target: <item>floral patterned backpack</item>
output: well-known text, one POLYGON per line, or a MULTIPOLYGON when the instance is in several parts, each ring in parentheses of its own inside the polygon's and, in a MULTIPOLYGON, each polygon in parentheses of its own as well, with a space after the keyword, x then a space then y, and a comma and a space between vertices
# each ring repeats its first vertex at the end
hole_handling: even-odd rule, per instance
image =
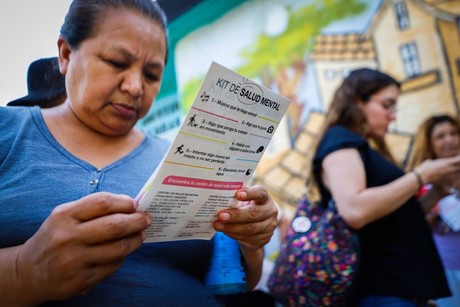
POLYGON ((276 260, 274 268, 269 278, 268 285, 270 292, 278 302, 286 306, 345 306, 351 292, 352 283, 357 274, 359 253, 359 241, 356 232, 350 229, 338 213, 332 200, 326 209, 318 203, 309 202, 305 196, 297 205, 297 211, 288 231, 285 243, 281 247, 280 253, 276 260))

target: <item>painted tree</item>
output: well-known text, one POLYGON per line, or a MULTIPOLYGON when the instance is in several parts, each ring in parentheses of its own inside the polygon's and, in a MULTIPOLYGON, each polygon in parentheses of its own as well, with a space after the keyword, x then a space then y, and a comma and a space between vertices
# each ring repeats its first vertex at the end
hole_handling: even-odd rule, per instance
POLYGON ((272 37, 262 33, 254 45, 242 51, 241 57, 246 59, 246 64, 236 70, 240 73, 251 78, 261 77, 262 71, 266 73, 267 67, 271 70, 275 70, 281 67, 290 67, 294 65, 299 65, 299 60, 302 61, 314 46, 314 38, 327 26, 333 22, 361 14, 362 14, 368 5, 361 0, 315 0, 300 8, 286 7, 289 14, 289 20, 286 30, 282 33, 276 36, 272 37))
POLYGON ((300 81, 305 74, 307 54, 314 48, 314 38, 327 26, 333 22, 361 14, 368 6, 360 0, 322 0, 320 1, 312 1, 308 4, 299 8, 295 7, 287 7, 289 18, 285 31, 277 36, 269 36, 262 33, 254 45, 241 52, 241 57, 246 59, 246 64, 236 70, 243 75, 253 78, 259 78, 268 87, 276 88, 280 94, 290 99, 291 103, 286 114, 289 128, 290 138, 294 139, 300 127, 300 123, 305 103, 298 100, 297 91, 300 81))
MULTIPOLYGON (((288 23, 285 31, 275 36, 271 36, 261 33, 253 45, 240 53, 246 64, 234 69, 241 74, 250 78, 262 80, 263 85, 276 87, 283 95, 295 100, 292 93, 298 81, 305 71, 306 65, 305 58, 314 45, 314 38, 327 26, 333 22, 361 14, 367 7, 367 1, 376 1, 374 0, 338 0, 313 0, 302 6, 287 6, 288 18, 288 23), (294 74, 288 74, 287 70, 294 70, 294 74)), ((189 80, 183 89, 182 99, 184 110, 188 110, 204 77, 189 80)), ((301 114, 298 110, 293 113, 301 114)))

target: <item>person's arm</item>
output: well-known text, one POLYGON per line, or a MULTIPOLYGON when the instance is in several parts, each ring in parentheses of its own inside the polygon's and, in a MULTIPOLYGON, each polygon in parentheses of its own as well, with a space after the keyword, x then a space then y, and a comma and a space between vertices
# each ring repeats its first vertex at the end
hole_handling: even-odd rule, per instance
POLYGON ((218 213, 218 219, 212 224, 217 231, 222 231, 227 235, 239 241, 241 250, 247 267, 246 276, 248 290, 252 290, 256 286, 261 276, 264 253, 264 247, 270 240, 277 225, 277 214, 278 210, 275 204, 268 194, 265 188, 257 186, 243 188, 236 193, 236 197, 240 202, 239 207, 222 210, 218 213))
POLYGON ((95 285, 118 269, 127 255, 140 247, 145 236, 143 232, 151 223, 151 219, 148 214, 135 212, 135 201, 128 196, 105 193, 95 193, 79 200, 56 207, 34 235, 22 245, 0 249, 0 306, 29 306, 38 305, 47 301, 67 299, 90 290, 95 285))
POLYGON ((258 283, 262 274, 262 268, 264 256, 264 248, 259 248, 254 250, 253 248, 245 246, 245 244, 241 242, 240 246, 243 256, 245 260, 246 268, 246 279, 248 292, 254 289, 258 283))
POLYGON ((33 306, 43 302, 35 293, 31 292, 20 278, 18 274, 17 260, 19 256, 20 246, 6 248, 0 249, 0 305, 5 306, 33 306))
POLYGON ((422 195, 418 198, 422 206, 423 211, 424 210, 425 214, 429 214, 429 213, 438 202, 444 197, 448 195, 449 195, 449 193, 442 185, 438 184, 433 184, 431 188, 429 189, 422 195))
MULTIPOLYGON (((355 149, 341 149, 330 154, 323 160, 322 169, 323 181, 332 194, 339 212, 351 228, 359 229, 368 224, 389 214, 397 209, 411 197, 415 194, 420 187, 420 183, 415 172, 410 172, 387 184, 379 187, 366 188, 366 182, 364 166, 358 151, 355 149)), ((460 156, 458 157, 425 161, 415 170, 420 176, 422 182, 426 183, 436 180, 445 174, 460 171, 460 156)))

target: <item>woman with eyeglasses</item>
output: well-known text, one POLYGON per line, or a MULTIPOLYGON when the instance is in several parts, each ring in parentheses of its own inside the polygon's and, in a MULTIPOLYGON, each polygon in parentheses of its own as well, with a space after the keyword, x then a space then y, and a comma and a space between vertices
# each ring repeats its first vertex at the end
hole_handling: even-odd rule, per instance
POLYGON ((354 285, 353 299, 350 303, 360 306, 426 306, 429 300, 451 295, 449 290, 440 260, 421 206, 414 194, 426 183, 433 182, 446 175, 460 172, 460 156, 449 158, 425 161, 406 174, 395 162, 385 142, 385 137, 390 123, 396 119, 396 105, 400 92, 400 84, 390 76, 379 71, 365 68, 352 71, 337 90, 326 115, 325 127, 315 152, 312 169, 316 187, 321 195, 321 203, 326 204, 333 199, 339 213, 349 226, 357 231, 360 239, 360 264, 359 273, 354 285))
MULTIPOLYGON (((460 176, 456 176, 448 176, 440 180, 424 186, 420 192, 420 198, 423 202, 427 220, 431 227, 433 237, 441 258, 453 297, 443 298, 436 301, 438 307, 449 307, 460 306, 460 229, 457 221, 460 210, 460 176)), ((412 169, 427 159, 434 159, 458 156, 460 152, 460 122, 451 115, 442 114, 429 117, 421 123, 416 133, 411 158, 408 164, 408 168, 412 169)))

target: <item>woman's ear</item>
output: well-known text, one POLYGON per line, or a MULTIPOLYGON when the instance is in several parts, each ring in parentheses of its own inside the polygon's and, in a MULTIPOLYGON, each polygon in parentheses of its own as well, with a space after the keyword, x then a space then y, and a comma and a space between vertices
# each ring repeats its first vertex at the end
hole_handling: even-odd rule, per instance
POLYGON ((358 107, 359 108, 362 110, 364 109, 365 103, 359 98, 356 99, 356 104, 358 107))
POLYGON ((70 59, 71 49, 69 45, 65 39, 61 37, 59 37, 57 44, 58 44, 59 60, 59 62, 60 72, 65 75, 67 72, 70 59))

